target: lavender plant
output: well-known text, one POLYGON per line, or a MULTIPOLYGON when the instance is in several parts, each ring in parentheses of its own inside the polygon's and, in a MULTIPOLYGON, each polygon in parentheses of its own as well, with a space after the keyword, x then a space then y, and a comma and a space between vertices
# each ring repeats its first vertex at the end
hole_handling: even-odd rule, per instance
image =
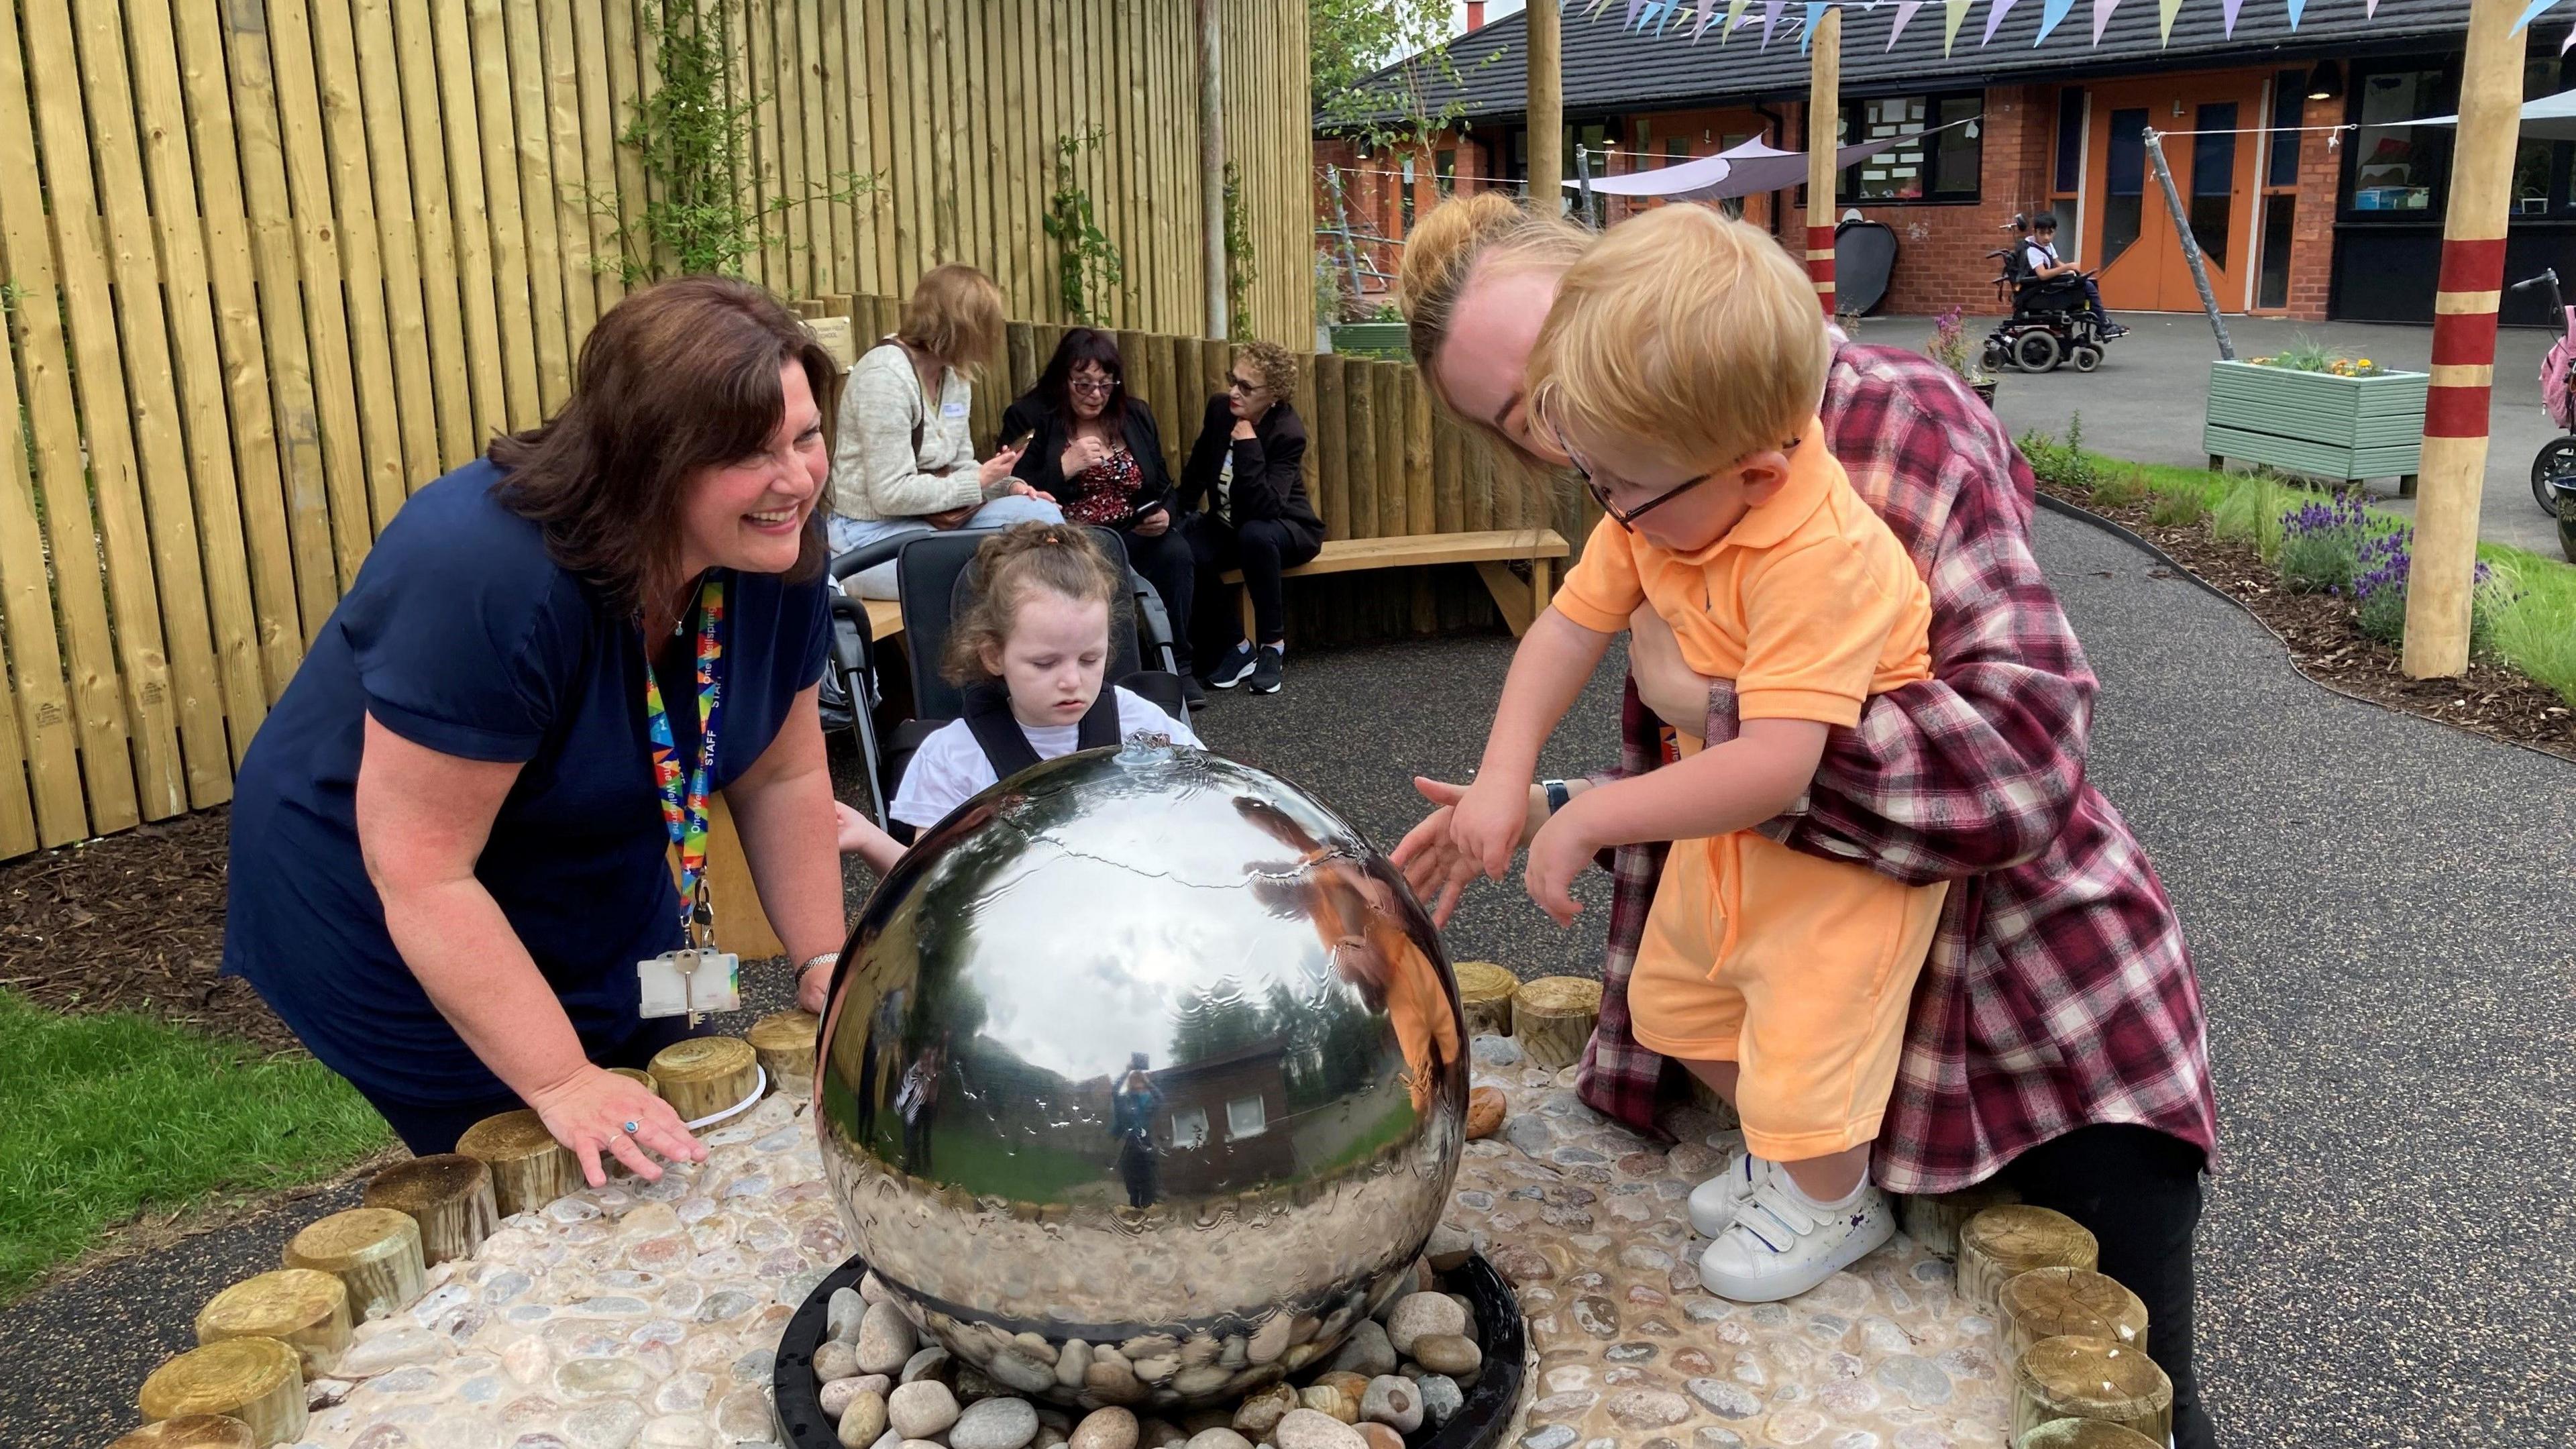
MULTIPOLYGON (((2403 642, 2411 561, 2411 528, 2400 526, 2367 538, 2361 546, 2349 591, 2354 603, 2356 624, 2367 637, 2394 646, 2403 642)), ((2487 563, 2479 562, 2474 568, 2471 601, 2470 649, 2473 655, 2484 656, 2493 652, 2494 621, 2499 606, 2508 601, 2507 586, 2498 579, 2487 563)))
POLYGON ((2328 501, 2310 500, 2282 514, 2278 566, 2284 584, 2295 592, 2347 593, 2361 567, 2362 550, 2370 535, 2370 523, 2360 495, 2347 491, 2328 501))

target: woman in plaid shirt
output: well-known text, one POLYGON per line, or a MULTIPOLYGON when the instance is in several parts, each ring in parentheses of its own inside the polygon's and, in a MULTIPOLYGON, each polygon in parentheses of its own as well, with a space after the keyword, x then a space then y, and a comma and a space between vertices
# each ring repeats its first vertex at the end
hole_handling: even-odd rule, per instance
MULTIPOLYGON (((1844 342, 1837 349, 1821 411, 1834 455, 1907 548, 1932 591, 1934 679, 1871 698, 1856 728, 1835 731, 1804 807, 1764 827, 1775 839, 1818 855, 1859 860, 1905 883, 1954 882, 1915 995, 1898 1077, 1872 1165, 1888 1191, 1932 1195, 1996 1179, 2082 1223, 2100 1239, 2102 1270, 2136 1291, 2150 1312, 2150 1353, 2174 1380, 2176 1444, 2189 1449, 2214 1443, 2192 1368, 2192 1242, 2216 1126, 2196 977, 2171 904, 2125 821, 2084 778, 2085 738, 2097 683, 2027 543, 2035 480, 1991 413, 1945 371, 1915 353, 1844 342)), ((1443 407, 1541 467, 1563 466, 1529 435, 1521 373, 1562 274, 1592 235, 1489 192, 1437 208, 1407 241, 1403 280, 1414 357, 1443 407)), ((1598 1109, 1650 1134, 1659 1098, 1683 1076, 1630 1034, 1625 989, 1665 849, 1657 844, 1618 850, 1600 1023, 1580 1070, 1583 1097, 1598 1109)), ((1667 763, 1666 725, 1703 737, 1732 734, 1732 690, 1691 675, 1650 609, 1636 618, 1623 709, 1623 775, 1667 763)), ((1419 781, 1437 810, 1399 846, 1398 858, 1443 921, 1478 868, 1447 847, 1447 813, 1459 787, 1419 781)), ((1548 811, 1548 787, 1533 788, 1531 830, 1548 811)))

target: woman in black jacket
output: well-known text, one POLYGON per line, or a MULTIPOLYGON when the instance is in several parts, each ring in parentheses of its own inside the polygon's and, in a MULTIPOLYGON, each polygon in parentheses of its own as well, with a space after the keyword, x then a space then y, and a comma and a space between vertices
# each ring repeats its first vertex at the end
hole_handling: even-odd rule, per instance
POLYGON ((1155 418, 1146 404, 1124 392, 1122 361, 1113 335, 1088 327, 1067 331, 1035 386, 1004 411, 999 435, 1006 441, 1027 440, 1013 472, 1061 505, 1068 521, 1112 528, 1120 534, 1130 565, 1156 588, 1173 628, 1176 660, 1193 708, 1204 701, 1195 684, 1190 627, 1195 572, 1191 545, 1174 523, 1173 484, 1155 418))
POLYGON ((1240 349, 1232 363, 1228 393, 1209 400, 1203 426, 1183 471, 1179 508, 1197 565, 1197 594, 1214 600, 1223 571, 1240 567, 1253 606, 1258 642, 1242 639, 1235 610, 1200 610, 1196 657, 1205 662, 1203 680, 1210 687, 1229 688, 1248 679, 1254 693, 1276 693, 1284 670, 1284 571, 1315 558, 1323 541, 1324 526, 1308 501, 1301 474, 1308 437, 1290 401, 1298 378, 1295 357, 1276 343, 1256 340, 1240 349))

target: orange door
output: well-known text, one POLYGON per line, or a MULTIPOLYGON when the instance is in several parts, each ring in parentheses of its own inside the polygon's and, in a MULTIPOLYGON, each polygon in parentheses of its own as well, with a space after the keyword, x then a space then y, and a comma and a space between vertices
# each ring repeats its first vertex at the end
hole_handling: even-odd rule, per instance
POLYGON ((2253 237, 2257 135, 2234 133, 2261 124, 2261 82, 2250 77, 2174 77, 2102 89, 2094 96, 2087 174, 2094 180, 2085 213, 2084 263, 2099 268, 2104 305, 2111 310, 2197 310, 2200 304, 2174 221, 2147 157, 2141 132, 2151 125, 2164 135, 2162 148, 2221 308, 2241 311, 2253 237))

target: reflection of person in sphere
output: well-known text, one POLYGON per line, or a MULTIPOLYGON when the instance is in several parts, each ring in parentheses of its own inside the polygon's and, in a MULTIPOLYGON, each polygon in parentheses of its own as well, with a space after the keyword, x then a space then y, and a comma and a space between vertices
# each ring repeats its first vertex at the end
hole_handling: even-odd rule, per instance
POLYGON ((1149 1059, 1145 1053, 1133 1054, 1129 1070, 1113 1094, 1113 1133, 1119 1140, 1118 1161, 1132 1208, 1144 1209, 1158 1198, 1157 1155, 1151 1134, 1163 1100, 1148 1071, 1149 1059))
POLYGON ((857 1098, 857 1139, 871 1144, 882 1083, 880 1071, 881 1044, 892 1043, 896 1035, 902 989, 898 988, 880 998, 863 1041, 857 1098))
POLYGON ((930 1169, 930 1133, 938 1102, 946 1052, 944 1039, 940 1044, 924 1046, 902 1081, 894 1104, 903 1123, 902 1168, 907 1174, 918 1175, 930 1169))
POLYGON ((1460 1056, 1459 1025, 1434 967, 1407 929, 1405 907, 1389 881, 1367 871, 1355 860, 1333 854, 1296 820, 1265 801, 1239 796, 1235 807, 1247 820, 1298 853, 1292 878, 1264 882, 1255 892, 1276 910, 1310 920, 1330 954, 1337 976, 1358 988, 1370 1009, 1386 1011, 1406 1061, 1411 1096, 1416 1112, 1428 1110, 1438 1072, 1460 1056))

